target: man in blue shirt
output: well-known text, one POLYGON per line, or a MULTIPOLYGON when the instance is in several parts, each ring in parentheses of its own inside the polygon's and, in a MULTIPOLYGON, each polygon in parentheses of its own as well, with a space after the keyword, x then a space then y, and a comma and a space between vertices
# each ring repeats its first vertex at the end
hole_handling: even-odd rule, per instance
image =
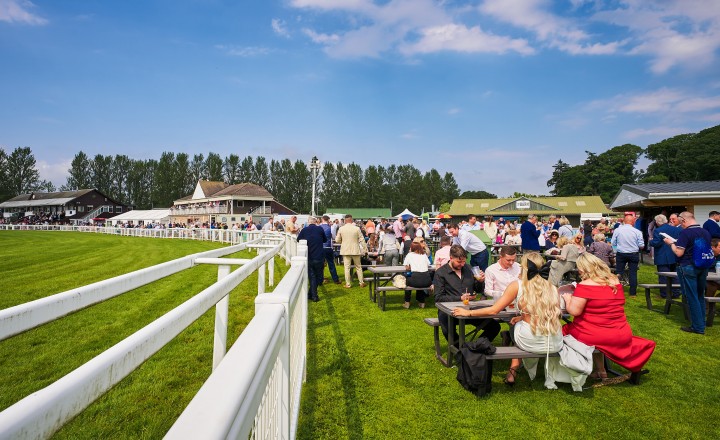
POLYGON ((521 226, 520 233, 523 251, 530 251, 539 252, 540 248, 538 237, 542 231, 537 227, 537 216, 533 214, 530 214, 525 222, 521 226))
POLYGON ((681 327, 682 331, 704 335, 706 314, 704 297, 706 289, 706 281, 708 269, 696 267, 693 260, 693 249, 697 238, 705 239, 707 243, 711 242, 711 235, 697 223, 692 212, 683 212, 678 217, 681 222, 682 229, 676 242, 669 238, 665 238, 664 242, 670 245, 677 258, 678 263, 677 272, 679 281, 690 313, 691 327, 681 327))
POLYGON ((703 225, 703 229, 707 230, 710 234, 712 238, 720 238, 720 225, 718 225, 718 221, 720 221, 720 212, 714 210, 709 212, 709 217, 707 221, 703 225))
POLYGON ((337 284, 341 284, 337 273, 336 268, 334 261, 334 251, 332 245, 332 234, 330 222, 330 217, 325 214, 322 218, 323 221, 320 225, 324 232, 325 236, 325 241, 323 245, 324 257, 326 263, 327 263, 330 274, 334 283, 337 284))
POLYGON ((611 241, 612 246, 616 249, 616 274, 620 279, 625 272, 627 265, 629 286, 629 295, 635 298, 637 286, 637 274, 639 262, 639 252, 645 246, 642 233, 633 226, 636 219, 634 212, 627 212, 624 217, 624 223, 617 228, 614 232, 611 241))
POLYGON ((316 218, 312 216, 308 218, 308 225, 301 230, 297 237, 298 241, 303 240, 307 240, 308 252, 308 272, 310 287, 308 294, 308 299, 318 303, 319 299, 317 289, 318 285, 322 284, 323 276, 324 252, 325 233, 321 227, 316 224, 316 218))
MULTIPOLYGON (((676 257, 670 246, 664 242, 664 236, 660 234, 665 234, 677 240, 681 231, 681 228, 670 225, 665 215, 661 214, 654 217, 656 227, 653 232, 653 236, 650 244, 655 250, 653 259, 658 272, 676 272, 676 257)), ((665 285, 667 280, 664 275, 658 275, 660 285, 665 285)), ((680 289, 673 289, 672 297, 676 298, 680 296, 680 289)), ((666 294, 665 290, 661 290, 661 296, 664 298, 666 294)))

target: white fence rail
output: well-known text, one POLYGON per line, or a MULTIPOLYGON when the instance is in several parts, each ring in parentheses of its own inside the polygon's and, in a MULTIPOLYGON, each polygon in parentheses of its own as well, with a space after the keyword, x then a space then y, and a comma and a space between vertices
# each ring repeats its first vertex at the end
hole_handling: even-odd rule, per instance
MULTIPOLYGON (((265 265, 282 251, 286 259, 299 252, 292 260, 292 266, 273 293, 260 293, 256 300, 256 315, 227 355, 223 357, 225 340, 216 338, 213 363, 217 368, 167 435, 171 438, 249 438, 271 438, 294 439, 299 411, 299 399, 305 372, 305 351, 307 320, 307 248, 303 245, 297 246, 295 239, 283 234, 266 234, 259 243, 243 244, 252 247, 257 246, 259 255, 251 260, 227 259, 227 264, 221 264, 217 282, 174 309, 52 384, 26 397, 0 413, 0 439, 47 438, 135 369, 216 304, 216 336, 222 326, 227 332, 227 309, 223 317, 222 310, 230 292, 254 272, 258 271, 258 292, 265 292, 265 265), (198 417, 204 418, 193 429, 206 431, 194 437, 182 426, 198 417), (203 411, 210 406, 222 410, 212 414, 217 423, 209 423, 203 411), (241 264, 240 268, 232 272, 224 268, 230 264, 241 264)), ((205 263, 218 264, 223 262, 199 260, 205 263)))

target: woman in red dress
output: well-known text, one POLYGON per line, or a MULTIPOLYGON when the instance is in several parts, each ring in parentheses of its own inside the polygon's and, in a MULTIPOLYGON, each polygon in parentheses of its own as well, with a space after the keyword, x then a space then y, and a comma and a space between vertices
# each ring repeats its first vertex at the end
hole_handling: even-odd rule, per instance
MULTIPOLYGON (((582 343, 596 348, 617 364, 633 372, 639 372, 652 354, 656 345, 654 341, 633 336, 624 311, 625 298, 622 286, 617 278, 600 259, 589 253, 582 253, 577 260, 577 269, 582 280, 578 285, 573 294, 563 293, 567 312, 574 316, 573 322, 565 325, 562 330, 564 335, 570 334, 582 343)), ((603 363, 602 355, 595 356, 596 371, 593 377, 606 379, 607 375, 603 363)))

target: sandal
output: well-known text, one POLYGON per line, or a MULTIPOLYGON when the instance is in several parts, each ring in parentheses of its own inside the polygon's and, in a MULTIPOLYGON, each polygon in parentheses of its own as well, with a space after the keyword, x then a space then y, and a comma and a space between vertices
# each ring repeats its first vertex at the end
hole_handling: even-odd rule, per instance
POLYGON ((518 371, 520 367, 516 367, 514 368, 510 368, 504 380, 504 383, 509 386, 514 386, 517 378, 518 371), (512 377, 512 381, 508 380, 512 377))
POLYGON ((593 373, 589 375, 589 377, 595 380, 603 381, 607 379, 607 372, 593 372, 593 373))

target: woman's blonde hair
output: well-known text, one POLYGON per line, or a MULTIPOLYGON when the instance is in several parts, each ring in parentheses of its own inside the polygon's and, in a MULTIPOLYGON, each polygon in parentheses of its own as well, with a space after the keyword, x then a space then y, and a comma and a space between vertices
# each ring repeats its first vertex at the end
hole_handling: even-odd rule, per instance
POLYGON ((557 248, 561 248, 569 243, 571 243, 571 239, 566 236, 563 236, 559 238, 556 244, 557 248))
POLYGON ((556 287, 549 281, 538 274, 528 281, 528 261, 530 261, 539 269, 544 265, 544 259, 538 252, 529 252, 524 254, 521 260, 522 272, 521 281, 522 295, 521 299, 522 303, 518 306, 530 315, 530 324, 533 334, 538 335, 553 335, 560 332, 561 326, 560 320, 561 312, 558 292, 556 287))
POLYGON ((618 279, 610 270, 608 265, 597 257, 587 252, 585 252, 578 257, 576 263, 581 279, 585 280, 589 279, 601 285, 604 285, 612 287, 613 293, 617 293, 617 287, 618 279))
POLYGON ((575 242, 582 242, 583 238, 584 237, 580 234, 576 234, 573 238, 575 242))
POLYGON ((564 225, 568 225, 570 223, 568 219, 564 216, 561 216, 559 220, 558 221, 561 226, 564 225))
POLYGON ((598 233, 593 236, 594 241, 598 242, 602 242, 605 241, 605 235, 602 233, 598 233))

